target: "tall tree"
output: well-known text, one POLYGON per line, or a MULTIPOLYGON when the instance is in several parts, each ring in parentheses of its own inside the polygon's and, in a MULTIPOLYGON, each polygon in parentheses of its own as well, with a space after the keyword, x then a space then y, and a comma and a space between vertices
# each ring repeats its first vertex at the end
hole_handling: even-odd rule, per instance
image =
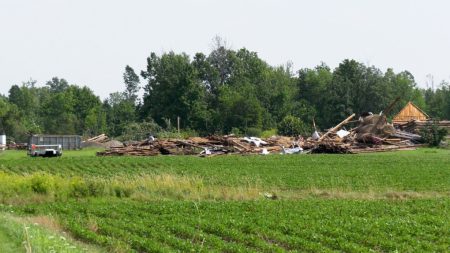
POLYGON ((125 90, 124 95, 125 93, 125 98, 134 104, 136 104, 137 103, 138 93, 140 89, 140 81, 139 77, 130 66, 127 65, 125 68, 125 73, 124 71, 123 77, 125 85, 125 90))
POLYGON ((62 92, 69 87, 69 86, 68 82, 64 79, 60 79, 57 77, 53 77, 52 80, 48 81, 46 84, 46 86, 48 86, 51 92, 58 93, 58 92, 62 92))
POLYGON ((147 60, 147 70, 141 73, 142 77, 148 81, 144 87, 145 93, 144 97, 143 114, 152 118, 159 124, 163 123, 165 119, 170 119, 175 122, 176 118, 180 117, 182 127, 200 129, 205 128, 208 115, 205 99, 205 92, 195 70, 186 54, 176 54, 172 52, 163 54, 160 58, 153 53, 147 60))
POLYGON ((116 92, 110 94, 109 98, 103 103, 103 108, 106 113, 106 120, 108 128, 108 133, 112 136, 118 136, 122 135, 127 125, 135 121, 135 105, 128 100, 123 92, 116 92))

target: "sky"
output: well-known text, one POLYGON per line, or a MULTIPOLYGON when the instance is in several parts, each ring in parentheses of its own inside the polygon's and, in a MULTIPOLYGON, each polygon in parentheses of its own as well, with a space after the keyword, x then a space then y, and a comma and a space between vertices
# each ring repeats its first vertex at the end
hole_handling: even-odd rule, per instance
POLYGON ((146 59, 152 51, 158 54, 170 51, 178 53, 184 52, 192 56, 197 52, 210 53, 214 36, 223 37, 232 49, 246 48, 257 52, 260 57, 273 66, 282 65, 292 61, 294 69, 311 68, 324 62, 334 69, 343 59, 354 59, 366 64, 375 66, 384 71, 391 67, 397 72, 408 70, 414 75, 418 86, 423 87, 430 83, 429 75, 433 75, 435 86, 442 80, 450 80, 450 1, 442 0, 339 0, 317 0, 313 1, 287 0, 168 0, 161 1, 136 0, 0 0, 0 94, 7 94, 11 86, 32 79, 40 86, 55 76, 66 79, 72 84, 89 87, 104 100, 111 92, 122 91, 124 87, 122 74, 126 65, 130 65, 138 73, 145 68, 146 59))

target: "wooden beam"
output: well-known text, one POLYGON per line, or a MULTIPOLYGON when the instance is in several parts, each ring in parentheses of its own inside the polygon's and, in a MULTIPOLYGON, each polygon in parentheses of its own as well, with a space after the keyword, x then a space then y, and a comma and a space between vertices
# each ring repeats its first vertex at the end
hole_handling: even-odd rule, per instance
POLYGON ((323 135, 320 137, 318 141, 320 142, 321 141, 328 135, 333 132, 337 131, 339 128, 348 123, 348 121, 349 121, 355 116, 354 112, 353 114, 337 125, 328 131, 323 135))

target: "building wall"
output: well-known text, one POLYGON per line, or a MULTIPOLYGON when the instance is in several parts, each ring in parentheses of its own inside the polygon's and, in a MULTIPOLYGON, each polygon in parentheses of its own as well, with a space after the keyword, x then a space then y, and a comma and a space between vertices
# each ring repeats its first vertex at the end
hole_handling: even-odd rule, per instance
POLYGON ((417 108, 412 104, 408 103, 393 119, 394 122, 407 122, 413 120, 415 120, 424 121, 428 119, 427 115, 426 115, 417 108))

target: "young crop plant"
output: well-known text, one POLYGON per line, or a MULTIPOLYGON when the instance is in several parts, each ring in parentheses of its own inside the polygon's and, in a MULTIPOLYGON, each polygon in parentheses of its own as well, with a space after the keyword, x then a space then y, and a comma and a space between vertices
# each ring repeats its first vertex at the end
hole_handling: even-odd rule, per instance
POLYGON ((227 202, 205 201, 200 202, 180 201, 157 201, 147 202, 119 199, 94 199, 83 201, 71 201, 66 203, 38 204, 12 208, 17 212, 23 214, 44 214, 51 212, 57 215, 62 225, 77 238, 109 248, 117 247, 146 252, 159 251, 244 251, 267 252, 304 251, 322 252, 335 251, 357 252, 366 251, 393 251, 408 252, 417 250, 427 252, 445 252, 448 246, 449 231, 450 223, 447 217, 450 206, 449 199, 437 199, 396 201, 378 200, 339 200, 259 201, 231 201, 227 202))

